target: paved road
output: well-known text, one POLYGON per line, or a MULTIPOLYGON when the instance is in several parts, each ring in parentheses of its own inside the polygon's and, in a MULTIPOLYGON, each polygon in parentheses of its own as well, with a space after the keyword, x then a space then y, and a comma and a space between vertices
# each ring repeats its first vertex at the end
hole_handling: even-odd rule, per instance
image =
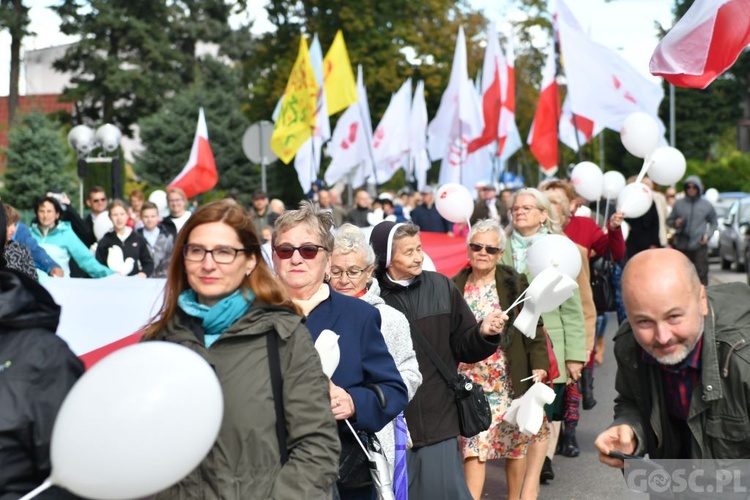
MULTIPOLYGON (((575 458, 568 458, 558 454, 553 461, 553 468, 556 476, 554 480, 540 487, 540 498, 548 500, 597 500, 622 497, 623 478, 621 472, 603 465, 599 461, 593 443, 598 434, 610 424, 613 415, 614 385, 616 366, 612 352, 612 338, 616 330, 616 316, 611 312, 606 336, 604 364, 595 367, 595 399, 599 402, 593 409, 581 412, 577 435, 581 454, 575 458)), ((503 460, 491 462, 487 472, 487 480, 482 498, 495 499, 506 498, 506 486, 503 460)), ((712 264, 710 268, 709 280, 711 284, 735 281, 746 282, 746 274, 720 270, 718 264, 712 264)))

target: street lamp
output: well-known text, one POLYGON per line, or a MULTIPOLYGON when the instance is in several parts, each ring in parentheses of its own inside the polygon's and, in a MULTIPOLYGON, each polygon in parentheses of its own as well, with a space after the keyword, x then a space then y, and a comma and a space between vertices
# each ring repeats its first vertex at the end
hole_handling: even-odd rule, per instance
POLYGON ((78 167, 80 206, 81 214, 83 210, 83 179, 86 174, 88 163, 109 163, 111 168, 112 190, 112 198, 122 198, 122 185, 120 171, 119 155, 107 156, 118 151, 122 135, 120 130, 112 124, 104 124, 95 131, 86 125, 78 125, 73 127, 68 134, 68 144, 76 151, 78 158, 78 167), (103 151, 104 155, 92 156, 93 152, 100 147, 103 151))

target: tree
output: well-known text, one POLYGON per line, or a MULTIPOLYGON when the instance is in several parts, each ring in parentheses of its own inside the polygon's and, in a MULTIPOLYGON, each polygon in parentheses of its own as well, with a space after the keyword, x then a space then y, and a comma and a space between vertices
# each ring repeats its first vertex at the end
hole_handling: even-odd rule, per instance
POLYGON ((8 147, 6 151, 7 159, 7 170, 4 177, 5 186, 2 199, 22 209, 28 209, 50 189, 70 192, 75 192, 75 182, 71 173, 65 171, 65 167, 70 163, 70 151, 60 132, 59 124, 53 123, 39 111, 21 117, 20 122, 10 130, 8 147))
POLYGON ((249 124, 237 105, 242 98, 239 81, 235 71, 215 59, 208 57, 199 62, 196 82, 184 90, 179 92, 156 113, 149 117, 139 121, 140 134, 145 150, 135 156, 135 170, 153 187, 165 185, 175 178, 182 169, 188 159, 194 136, 199 107, 204 107, 210 142, 219 174, 218 189, 237 196, 241 201, 250 203, 252 191, 260 186, 259 169, 251 165, 244 155, 241 144, 243 135, 249 124))
POLYGON ((0 0, 0 27, 8 30, 11 38, 10 53, 11 58, 9 81, 8 110, 8 123, 9 127, 14 122, 19 103, 20 54, 22 39, 29 34, 27 29, 30 22, 29 13, 29 7, 25 6, 22 0, 0 0))

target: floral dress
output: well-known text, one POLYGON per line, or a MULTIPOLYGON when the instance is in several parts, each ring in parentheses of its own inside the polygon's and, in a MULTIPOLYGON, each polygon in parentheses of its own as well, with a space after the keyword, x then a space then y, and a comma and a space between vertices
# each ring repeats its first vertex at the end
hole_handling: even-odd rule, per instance
MULTIPOLYGON (((518 459, 525 457, 528 444, 539 439, 546 439, 549 431, 547 425, 543 424, 539 434, 529 437, 520 432, 517 426, 502 420, 514 397, 505 353, 499 347, 495 353, 484 360, 473 364, 460 363, 458 370, 483 387, 491 408, 492 422, 488 430, 470 438, 461 437, 463 458, 476 457, 482 462, 493 459, 504 458, 518 459)), ((464 290, 464 298, 478 321, 491 313, 500 309, 499 300, 495 280, 480 287, 466 283, 464 290)))

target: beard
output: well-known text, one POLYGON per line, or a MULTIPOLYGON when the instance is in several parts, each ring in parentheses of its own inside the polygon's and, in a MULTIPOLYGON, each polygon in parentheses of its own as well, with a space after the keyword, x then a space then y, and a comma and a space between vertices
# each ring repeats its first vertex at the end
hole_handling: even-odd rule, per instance
POLYGON ((696 337, 690 342, 686 340, 681 343, 681 349, 675 353, 663 356, 659 356, 653 347, 655 346, 644 347, 645 350, 661 364, 671 366, 677 365, 684 361, 691 353, 702 337, 703 333, 704 319, 705 318, 701 317, 700 331, 696 337))

